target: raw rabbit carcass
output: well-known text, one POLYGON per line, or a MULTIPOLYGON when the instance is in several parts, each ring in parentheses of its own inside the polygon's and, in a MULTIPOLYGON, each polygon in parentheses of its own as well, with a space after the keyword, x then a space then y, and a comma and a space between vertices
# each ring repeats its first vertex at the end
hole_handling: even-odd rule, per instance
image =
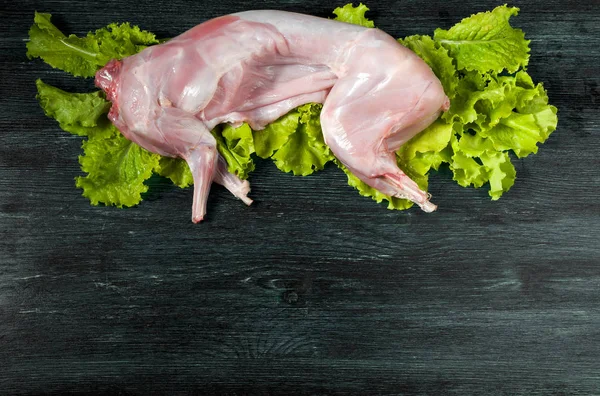
POLYGON ((201 221, 205 215, 208 192, 213 181, 221 184, 249 205, 249 184, 227 171, 227 164, 217 151, 216 141, 209 131, 220 123, 240 124, 245 121, 254 129, 259 130, 297 106, 311 102, 322 103, 321 122, 325 141, 339 161, 364 182, 387 195, 409 199, 428 212, 436 209, 422 190, 398 168, 394 154, 405 142, 431 124, 450 105, 441 84, 426 63, 387 34, 379 30, 296 13, 266 10, 244 12, 220 17, 201 24, 165 43, 150 47, 133 56, 110 62, 96 74, 96 84, 104 90, 112 104, 109 117, 126 138, 153 152, 186 160, 194 177, 193 222, 201 221))

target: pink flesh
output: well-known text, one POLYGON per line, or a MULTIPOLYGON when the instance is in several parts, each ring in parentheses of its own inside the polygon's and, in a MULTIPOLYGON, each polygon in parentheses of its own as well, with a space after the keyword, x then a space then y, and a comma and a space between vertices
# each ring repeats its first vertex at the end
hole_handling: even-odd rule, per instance
POLYGON ((156 153, 185 158, 194 176, 193 222, 201 221, 206 213, 206 202, 212 180, 222 184, 247 204, 253 202, 248 198, 249 184, 227 171, 225 162, 216 151, 216 142, 209 131, 218 124, 247 122, 255 129, 261 129, 295 107, 310 102, 324 103, 321 120, 325 140, 338 159, 363 181, 388 195, 410 199, 427 212, 435 210, 427 195, 397 167, 394 151, 436 119, 448 106, 448 100, 438 79, 422 60, 382 31, 300 14, 277 11, 250 11, 214 19, 197 26, 166 43, 148 48, 138 54, 119 61, 112 61, 96 74, 96 83, 113 103, 109 117, 127 138, 156 153))

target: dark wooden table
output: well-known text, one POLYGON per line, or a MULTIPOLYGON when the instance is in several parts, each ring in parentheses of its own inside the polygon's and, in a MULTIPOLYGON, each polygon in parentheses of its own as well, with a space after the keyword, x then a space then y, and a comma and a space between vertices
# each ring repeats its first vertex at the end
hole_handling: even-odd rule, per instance
MULTIPOLYGON (((81 139, 61 131, 55 121, 45 117, 35 98, 36 77, 69 91, 91 91, 92 81, 74 78, 25 57, 25 41, 35 10, 53 13, 57 25, 66 32, 82 34, 115 21, 128 21, 168 38, 211 17, 250 8, 275 8, 327 16, 338 3, 318 1, 166 1, 153 5, 136 2, 94 0, 83 2, 49 1, 3 2, 0 13, 0 394, 78 393, 145 394, 212 393, 247 394, 340 393, 383 394, 600 394, 600 138, 600 4, 596 1, 515 1, 522 14, 513 21, 532 40, 531 75, 546 85, 552 103, 559 107, 559 128, 535 156, 515 161, 518 179, 512 190, 496 203, 489 200, 486 189, 464 189, 454 183, 448 170, 432 176, 430 190, 440 209, 434 213, 390 211, 355 193, 335 166, 306 179, 281 173, 268 161, 259 162, 251 180, 256 203, 248 209, 218 185, 211 192, 207 222, 196 226, 190 222, 191 190, 179 190, 158 179, 139 208, 92 207, 74 186, 81 139)), ((463 17, 501 4, 493 1, 419 1, 368 1, 377 25, 395 36, 432 33, 435 27, 449 27, 463 17)))

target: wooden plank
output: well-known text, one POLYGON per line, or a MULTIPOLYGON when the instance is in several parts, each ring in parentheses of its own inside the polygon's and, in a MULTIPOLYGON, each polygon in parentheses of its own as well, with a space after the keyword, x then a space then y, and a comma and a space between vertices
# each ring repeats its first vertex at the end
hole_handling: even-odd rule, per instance
MULTIPOLYGON (((530 73, 547 87, 552 103, 559 107, 559 128, 534 157, 514 161, 518 179, 513 189, 497 202, 490 201, 486 191, 458 187, 446 169, 431 177, 431 191, 440 210, 432 215, 413 210, 395 213, 357 194, 347 185, 344 175, 333 166, 307 179, 283 174, 268 161, 260 161, 251 181, 256 204, 247 208, 217 185, 210 194, 208 220, 199 226, 190 223, 191 191, 177 189, 157 178, 141 206, 125 210, 91 206, 75 187, 81 139, 66 134, 44 114, 35 100, 35 78, 71 91, 92 91, 92 80, 76 79, 25 57, 24 41, 35 10, 53 13, 59 28, 80 35, 114 21, 129 21, 169 38, 208 18, 249 8, 275 8, 327 16, 337 4, 319 1, 203 2, 170 1, 151 5, 118 1, 67 2, 52 0, 3 4, 0 31, 0 363, 0 394, 89 393, 359 394, 594 394, 599 392, 600 256, 599 159, 600 9, 597 2, 516 1, 522 12, 514 21, 532 41, 530 73)), ((492 1, 396 2, 387 0, 368 3, 377 25, 394 35, 429 34, 437 27, 448 27, 467 15, 497 6, 492 1)))

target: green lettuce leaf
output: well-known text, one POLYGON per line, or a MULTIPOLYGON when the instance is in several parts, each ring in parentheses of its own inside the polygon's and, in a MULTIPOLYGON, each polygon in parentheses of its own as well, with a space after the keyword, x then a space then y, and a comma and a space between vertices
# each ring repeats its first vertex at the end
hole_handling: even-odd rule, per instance
POLYGON ((141 51, 148 46, 159 43, 154 34, 147 31, 142 30, 137 26, 132 26, 128 23, 117 24, 112 22, 105 28, 99 29, 91 36, 98 42, 99 50, 99 61, 103 66, 112 59, 121 59, 135 54, 141 51))
POLYGON ((365 13, 370 10, 368 7, 361 3, 355 8, 351 2, 342 7, 338 7, 332 12, 337 16, 334 19, 339 21, 358 25, 370 28, 374 28, 374 22, 365 17, 365 13))
POLYGON ((178 187, 183 188, 193 185, 193 176, 186 161, 180 158, 174 158, 161 156, 158 164, 154 171, 161 176, 168 178, 178 187))
POLYGON ((83 189, 83 194, 95 205, 101 203, 120 207, 137 205, 141 200, 141 193, 146 192, 148 188, 143 182, 151 176, 155 167, 164 173, 170 170, 164 165, 159 167, 159 156, 148 152, 132 142, 126 140, 106 117, 110 105, 99 91, 85 94, 69 93, 37 80, 38 99, 46 115, 57 120, 62 129, 71 133, 90 138, 83 142, 84 155, 78 157, 82 170, 89 175, 76 178, 76 186, 83 189))
POLYGON ((495 149, 499 151, 510 150, 514 151, 518 158, 522 158, 538 151, 537 143, 542 143, 547 139, 549 127, 555 128, 556 114, 550 107, 537 113, 531 114, 522 114, 514 112, 508 117, 502 118, 498 124, 485 132, 493 144, 495 149))
POLYGON ((272 157, 277 167, 284 172, 291 172, 295 175, 299 175, 306 176, 324 168, 325 164, 335 158, 324 141, 320 123, 320 113, 323 105, 310 103, 299 107, 295 110, 299 113, 298 121, 298 125, 294 133, 290 134, 287 141, 278 149, 272 157))
POLYGON ((450 109, 442 115, 443 119, 449 122, 456 121, 464 125, 482 120, 476 106, 480 101, 489 100, 492 106, 504 98, 504 89, 494 92, 487 86, 492 77, 488 74, 483 75, 478 72, 469 72, 461 74, 457 88, 451 103, 450 109))
POLYGON ((74 35, 66 36, 61 32, 50 22, 51 16, 50 14, 35 12, 34 23, 30 29, 29 34, 30 39, 27 43, 27 56, 31 59, 35 57, 41 58, 52 67, 57 68, 70 73, 76 76, 91 77, 103 65, 98 58, 99 52, 98 42, 89 36, 82 38, 77 37, 74 35))
POLYGON ((490 186, 489 194, 493 200, 499 199, 503 193, 511 188, 515 181, 516 175, 516 171, 511 161, 507 152, 492 152, 486 151, 480 158, 488 174, 490 186))
POLYGON ((106 116, 110 108, 111 103, 105 100, 103 94, 99 91, 84 94, 76 93, 69 93, 45 83, 39 79, 36 82, 38 92, 37 98, 46 115, 58 121, 61 129, 76 135, 85 136, 94 136, 107 137, 119 133, 106 116))
POLYGON ((452 58, 448 55, 448 51, 438 42, 434 41, 431 37, 427 36, 413 35, 397 41, 414 52, 428 64, 441 82, 447 96, 452 99, 454 96, 459 83, 457 71, 452 58))
POLYGON ((510 87, 511 103, 512 107, 511 111, 496 119, 492 116, 488 129, 481 129, 479 133, 490 138, 497 151, 512 150, 520 159, 538 151, 538 143, 544 143, 557 126, 558 120, 556 107, 548 104, 548 96, 542 84, 535 85, 529 75, 521 70, 515 77, 502 77, 498 79, 500 83, 510 87))
POLYGON ((504 70, 513 73, 527 65, 529 58, 529 40, 525 40, 524 31, 510 27, 509 18, 518 14, 519 8, 509 7, 505 5, 496 8, 490 12, 479 13, 463 20, 448 30, 436 29, 434 33, 434 39, 448 49, 450 54, 456 61, 459 70, 475 70, 483 73, 490 71, 498 73, 504 70))
POLYGON ((499 199, 503 193, 509 190, 514 183, 516 176, 516 171, 509 157, 508 152, 497 151, 490 140, 477 135, 473 135, 466 133, 461 136, 454 135, 451 144, 453 153, 450 164, 450 168, 453 172, 453 179, 460 185, 464 187, 473 186, 478 188, 489 182, 490 186, 489 194, 493 200, 499 199))
POLYGON ((254 144, 257 155, 262 158, 269 158, 286 143, 291 135, 296 132, 300 119, 300 112, 295 109, 266 126, 263 130, 253 131, 254 144))
POLYGON ((76 186, 83 189, 83 196, 87 197, 94 206, 100 203, 108 205, 114 205, 118 207, 133 206, 142 201, 141 194, 147 191, 148 187, 144 183, 152 174, 154 169, 159 166, 159 155, 149 152, 118 134, 107 138, 94 136, 83 142, 84 155, 79 157, 81 168, 88 175, 76 178, 76 186))
POLYGON ((516 75, 496 77, 492 75, 482 76, 475 73, 469 73, 460 81, 457 95, 448 113, 442 117, 447 120, 456 120, 482 137, 489 138, 495 150, 499 151, 512 150, 519 157, 524 157, 539 150, 537 144, 545 142, 549 136, 556 128, 558 120, 556 114, 558 109, 548 104, 548 95, 541 84, 535 85, 528 74, 524 71, 519 71, 516 75))
POLYGON ((88 33, 84 38, 73 35, 66 36, 51 23, 51 14, 35 12, 34 22, 29 32, 29 40, 26 45, 28 58, 40 58, 53 67, 70 73, 75 76, 90 77, 94 76, 96 71, 102 67, 111 59, 119 59, 137 53, 147 46, 158 43, 158 41, 152 33, 140 30, 137 26, 132 27, 127 23, 119 25, 111 24, 104 28, 98 30, 94 33, 88 33))
POLYGON ((236 128, 231 125, 227 124, 221 127, 218 127, 211 131, 217 142, 217 148, 220 154, 224 157, 228 164, 228 170, 242 179, 248 178, 249 173, 255 169, 255 165, 253 160, 251 154, 255 152, 252 131, 248 124, 245 123, 236 128))
POLYGON ((413 172, 423 176, 427 174, 431 168, 438 169, 442 162, 447 162, 448 155, 444 150, 449 145, 453 132, 453 125, 439 119, 422 132, 415 136, 403 145, 397 152, 397 156, 405 166, 410 168, 413 172))
POLYGON ((453 154, 451 158, 450 167, 453 173, 453 179, 460 185, 464 187, 473 186, 477 188, 482 187, 489 179, 488 175, 486 170, 480 162, 476 160, 476 156, 471 154, 482 155, 486 150, 476 145, 481 144, 485 144, 485 141, 470 141, 467 145, 470 151, 465 152, 461 150, 460 146, 462 139, 468 139, 469 134, 465 134, 459 141, 458 135, 453 135, 451 145, 453 150, 453 154))

